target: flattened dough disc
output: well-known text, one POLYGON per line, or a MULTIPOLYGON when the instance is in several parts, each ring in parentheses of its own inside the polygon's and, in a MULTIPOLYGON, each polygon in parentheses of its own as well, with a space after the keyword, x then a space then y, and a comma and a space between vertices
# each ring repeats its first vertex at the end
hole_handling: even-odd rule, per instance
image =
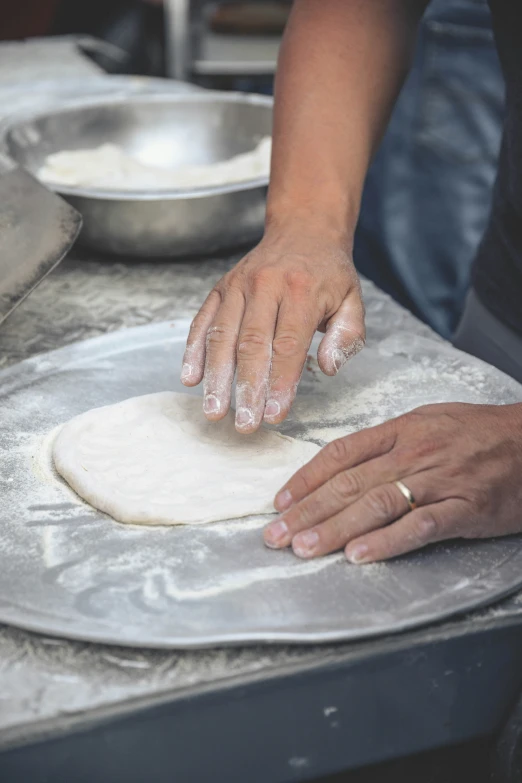
POLYGON ((196 524, 274 512, 273 501, 275 495, 288 478, 319 451, 319 446, 262 429, 249 436, 237 434, 231 412, 220 422, 208 423, 202 412, 200 399, 184 394, 163 392, 132 398, 116 404, 91 410, 73 419, 62 428, 54 444, 53 455, 57 470, 83 499, 120 522, 159 525, 196 524))

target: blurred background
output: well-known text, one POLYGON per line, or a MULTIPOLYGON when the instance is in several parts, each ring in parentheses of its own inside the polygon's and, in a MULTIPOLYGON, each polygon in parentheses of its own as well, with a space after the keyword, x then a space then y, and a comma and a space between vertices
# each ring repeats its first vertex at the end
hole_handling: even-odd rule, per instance
POLYGON ((280 40, 291 6, 291 0, 250 0, 246 2, 210 2, 206 0, 90 0, 83 2, 68 0, 21 0, 15 4, 1 0, 3 9, 0 38, 4 40, 16 40, 35 36, 62 35, 88 35, 114 46, 120 53, 111 58, 106 52, 93 52, 93 56, 109 72, 175 78, 192 81, 208 87, 245 90, 270 94, 280 40))

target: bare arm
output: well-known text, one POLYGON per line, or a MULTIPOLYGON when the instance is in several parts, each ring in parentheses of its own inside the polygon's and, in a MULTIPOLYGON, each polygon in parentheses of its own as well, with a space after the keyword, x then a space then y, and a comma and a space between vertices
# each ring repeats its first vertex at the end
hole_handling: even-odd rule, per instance
POLYGON ((236 429, 247 434, 258 428, 263 418, 272 424, 282 421, 290 410, 312 337, 317 329, 327 332, 318 351, 319 367, 330 376, 364 344, 364 312, 351 252, 364 178, 373 152, 381 136, 408 67, 418 22, 426 4, 423 0, 296 0, 282 46, 276 85, 272 168, 265 235, 261 243, 216 285, 193 322, 182 369, 182 382, 191 387, 204 379, 204 412, 211 421, 224 417, 230 405, 231 386, 237 366, 236 429))
POLYGON ((268 227, 300 219, 316 223, 349 241, 354 232, 363 184, 371 157, 381 137, 408 69, 419 21, 427 2, 403 0, 296 0, 281 50, 276 82, 272 176, 268 206, 268 227))

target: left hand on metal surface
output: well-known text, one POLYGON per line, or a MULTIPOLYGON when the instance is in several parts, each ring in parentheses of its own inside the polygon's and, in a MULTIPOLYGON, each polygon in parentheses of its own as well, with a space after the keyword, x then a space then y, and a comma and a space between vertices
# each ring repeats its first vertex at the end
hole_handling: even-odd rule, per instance
POLYGON ((276 497, 275 506, 282 515, 267 526, 264 532, 265 544, 274 548, 291 546, 296 555, 305 558, 320 556, 344 548, 347 559, 354 563, 365 563, 390 558, 445 539, 494 537, 522 531, 522 405, 497 406, 452 403, 425 406, 383 424, 333 441, 289 480, 276 497))

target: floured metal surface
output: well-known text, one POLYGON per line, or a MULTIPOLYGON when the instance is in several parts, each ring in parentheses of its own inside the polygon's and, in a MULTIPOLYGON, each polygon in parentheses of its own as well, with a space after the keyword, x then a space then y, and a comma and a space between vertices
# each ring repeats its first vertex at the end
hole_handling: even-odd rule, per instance
MULTIPOLYGON (((82 502, 55 474, 49 452, 57 426, 80 412, 130 397, 169 389, 183 391, 178 378, 189 323, 188 319, 118 332, 28 360, 0 375, 0 468, 3 503, 0 512, 0 620, 21 627, 70 638, 143 647, 194 647, 251 642, 319 642, 366 637, 403 630, 481 605, 512 591, 522 582, 522 539, 445 544, 392 562, 358 567, 348 564, 341 554, 302 562, 289 551, 275 552, 264 547, 260 533, 267 517, 177 528, 122 526, 82 502)), ((314 344, 291 415, 280 429, 285 433, 318 443, 373 425, 424 403, 447 401, 512 402, 522 399, 522 387, 492 369, 429 337, 396 328, 392 336, 368 316, 373 329, 366 349, 335 379, 326 378, 317 367, 314 344)))
MULTIPOLYGON (((76 717, 139 697, 158 697, 182 688, 226 681, 230 677, 257 672, 269 673, 288 665, 322 663, 350 646, 259 646, 201 650, 165 651, 111 647, 43 637, 3 625, 0 629, 0 724, 3 742, 18 741, 43 726, 76 717)), ((212 258, 196 264, 140 263, 116 264, 85 256, 80 256, 65 261, 13 315, 0 329, 0 359, 6 366, 39 353, 105 332, 171 318, 194 315, 209 288, 236 260, 212 258)), ((433 333, 369 284, 363 283, 371 342, 394 329, 419 338, 429 337, 433 333)), ((473 621, 477 626, 522 613, 522 601, 519 595, 475 614, 473 621)), ((458 630, 461 621, 454 621, 448 628, 458 630)), ((379 644, 377 639, 369 648, 379 644)))

